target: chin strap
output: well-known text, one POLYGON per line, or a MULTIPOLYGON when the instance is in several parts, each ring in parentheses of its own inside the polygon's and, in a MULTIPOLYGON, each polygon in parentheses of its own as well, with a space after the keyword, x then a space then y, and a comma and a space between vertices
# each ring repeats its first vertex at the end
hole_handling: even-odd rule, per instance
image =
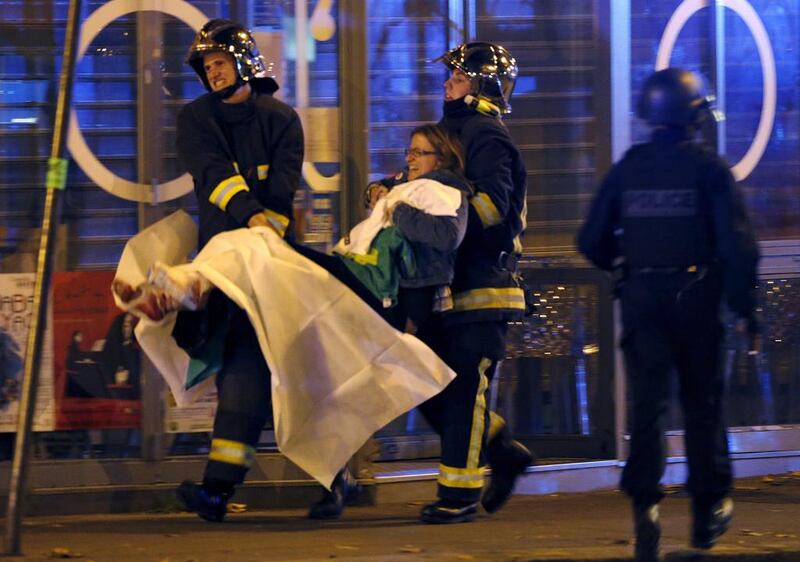
POLYGON ((480 113, 493 117, 499 117, 501 114, 500 108, 485 97, 477 97, 470 95, 466 95, 463 99, 466 104, 480 113))

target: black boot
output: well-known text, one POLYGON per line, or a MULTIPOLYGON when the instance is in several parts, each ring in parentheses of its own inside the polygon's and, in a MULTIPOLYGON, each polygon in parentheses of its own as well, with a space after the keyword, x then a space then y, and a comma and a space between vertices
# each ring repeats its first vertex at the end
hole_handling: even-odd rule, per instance
POLYGON ((477 502, 462 502, 440 499, 435 502, 427 505, 422 509, 420 517, 421 521, 428 523, 441 524, 466 522, 472 520, 475 516, 477 512, 477 502))
POLYGON ((700 502, 693 502, 693 523, 692 546, 701 549, 709 549, 714 546, 718 538, 728 530, 733 516, 733 502, 731 498, 725 497, 711 505, 700 502))
POLYGON ((194 512, 207 521, 216 522, 223 522, 226 513, 228 501, 233 494, 233 486, 206 486, 206 484, 199 486, 192 481, 186 480, 176 489, 176 495, 187 511, 194 512))
POLYGON ((634 504, 634 523, 636 539, 635 550, 635 562, 659 562, 660 558, 658 552, 661 532, 659 518, 659 509, 658 504, 653 504, 639 507, 634 504))
POLYGON ((525 446, 505 435, 499 436, 487 445, 487 458, 491 471, 489 484, 481 499, 482 506, 489 513, 493 513, 500 509, 509 499, 513 491, 514 485, 518 477, 525 472, 526 468, 534 462, 534 456, 525 446))
POLYGON ((345 466, 336 476, 331 486, 331 491, 325 490, 321 499, 319 500, 310 507, 308 517, 312 519, 338 519, 341 515, 345 505, 351 503, 360 493, 361 487, 353 476, 349 469, 345 466))

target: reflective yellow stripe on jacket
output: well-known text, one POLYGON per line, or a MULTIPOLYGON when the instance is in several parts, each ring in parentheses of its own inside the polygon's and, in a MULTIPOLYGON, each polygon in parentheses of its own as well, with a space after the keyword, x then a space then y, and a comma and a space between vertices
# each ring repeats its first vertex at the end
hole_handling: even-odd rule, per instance
POLYGON ((224 211, 225 211, 230 200, 237 194, 244 191, 249 191, 249 187, 242 176, 237 174, 222 181, 213 189, 208 199, 212 204, 224 211))
POLYGON ((480 218, 484 228, 487 228, 501 223, 503 219, 499 211, 487 193, 479 192, 470 199, 470 204, 474 207, 480 218))
POLYGON ((276 212, 269 209, 265 209, 264 214, 272 227, 282 236, 284 236, 290 221, 288 217, 276 212))
POLYGON ((525 310, 524 291, 518 287, 510 287, 508 288, 481 288, 454 294, 454 312, 475 310, 492 309, 504 309, 525 310))

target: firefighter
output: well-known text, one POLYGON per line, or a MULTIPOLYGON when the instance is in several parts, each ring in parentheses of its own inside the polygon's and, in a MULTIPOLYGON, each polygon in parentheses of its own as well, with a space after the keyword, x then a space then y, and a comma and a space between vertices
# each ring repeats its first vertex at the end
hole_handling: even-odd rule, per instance
MULTIPOLYGON (((204 25, 190 47, 186 61, 195 71, 208 92, 185 106, 179 113, 176 142, 179 159, 192 176, 199 209, 199 243, 201 249, 214 234, 243 227, 268 226, 283 236, 289 228, 294 193, 299 186, 304 145, 302 126, 294 110, 272 96, 279 86, 266 72, 265 63, 249 31, 237 23, 216 18, 204 25)), ((270 373, 259 347, 255 333, 244 311, 215 291, 204 311, 179 313, 174 335, 188 350, 215 338, 222 342, 223 354, 222 367, 216 378, 219 400, 208 461, 201 486, 187 480, 178 488, 178 496, 189 510, 210 521, 222 521, 235 486, 242 482, 254 458, 255 448, 264 425, 271 418, 270 373)))
POLYGON ((421 412, 441 437, 441 455, 437 491, 438 500, 422 508, 421 519, 429 523, 452 523, 471 520, 476 513, 479 499, 487 512, 496 512, 510 496, 516 479, 532 461, 532 455, 522 444, 512 439, 503 419, 487 409, 487 389, 498 361, 504 357, 507 322, 520 319, 525 311, 525 301, 517 266, 517 259, 522 249, 520 238, 525 226, 526 171, 520 153, 500 118, 511 111, 510 100, 517 74, 517 62, 505 48, 489 43, 466 43, 438 57, 452 73, 445 83, 444 112, 440 124, 460 139, 465 151, 465 172, 474 189, 470 202, 466 233, 457 253, 452 289, 453 308, 420 327, 417 335, 437 352, 457 374, 456 378, 442 393, 420 406, 421 412), (488 488, 482 497, 484 461, 488 461, 493 473, 488 488))
POLYGON ((695 140, 701 123, 711 114, 711 98, 704 96, 701 79, 693 73, 673 67, 653 73, 645 82, 636 113, 652 127, 651 141, 632 147, 604 178, 578 237, 578 248, 598 268, 618 271, 617 294, 621 302, 623 329, 621 341, 632 400, 630 453, 621 478, 621 488, 632 500, 636 540, 635 553, 637 562, 659 561, 658 547, 660 535, 658 504, 664 495, 659 483, 665 469, 664 419, 667 412, 672 368, 677 371, 680 401, 684 419, 689 492, 693 509, 692 546, 708 550, 727 529, 734 509, 729 494, 732 476, 722 409, 723 381, 721 358, 724 331, 719 316, 723 298, 738 319, 736 329, 750 334, 756 342, 755 291, 758 249, 740 193, 727 164, 711 150, 695 140))

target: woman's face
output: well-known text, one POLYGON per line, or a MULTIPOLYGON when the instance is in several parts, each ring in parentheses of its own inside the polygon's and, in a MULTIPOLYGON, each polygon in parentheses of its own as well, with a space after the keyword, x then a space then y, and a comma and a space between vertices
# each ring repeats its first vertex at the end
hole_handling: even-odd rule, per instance
POLYGON ((445 98, 446 101, 450 101, 462 98, 471 92, 471 83, 469 77, 460 70, 453 70, 451 76, 444 82, 445 98))
POLYGON ((412 136, 411 142, 409 147, 406 151, 406 161, 408 165, 408 180, 411 181, 436 169, 440 166, 440 160, 436 153, 434 146, 428 140, 424 135, 418 133, 412 136))

